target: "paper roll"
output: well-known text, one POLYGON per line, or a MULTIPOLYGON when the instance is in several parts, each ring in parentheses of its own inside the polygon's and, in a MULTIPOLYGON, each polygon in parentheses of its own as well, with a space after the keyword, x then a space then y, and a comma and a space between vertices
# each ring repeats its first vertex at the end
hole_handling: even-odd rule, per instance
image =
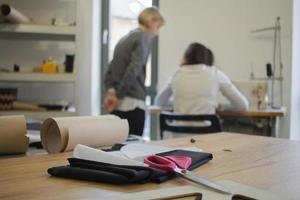
POLYGON ((7 154, 24 153, 27 151, 28 147, 29 141, 28 137, 26 137, 26 121, 24 116, 1 116, 0 119, 0 154, 7 154))
POLYGON ((2 4, 0 7, 1 14, 4 19, 9 22, 19 24, 27 24, 31 23, 31 20, 20 12, 16 10, 16 9, 11 6, 7 4, 2 4))
POLYGON ((56 153, 73 150, 77 144, 81 144, 91 146, 93 147, 110 146, 116 143, 121 143, 125 141, 128 136, 129 126, 127 120, 120 119, 119 117, 112 115, 104 115, 102 116, 70 117, 53 118, 49 118, 45 120, 42 126, 41 133, 41 137, 42 143, 45 149, 50 153, 56 153))
POLYGON ((46 111, 46 109, 38 106, 39 105, 37 105, 33 103, 24 102, 18 101, 14 101, 13 104, 13 109, 15 110, 19 110, 34 111, 46 111))

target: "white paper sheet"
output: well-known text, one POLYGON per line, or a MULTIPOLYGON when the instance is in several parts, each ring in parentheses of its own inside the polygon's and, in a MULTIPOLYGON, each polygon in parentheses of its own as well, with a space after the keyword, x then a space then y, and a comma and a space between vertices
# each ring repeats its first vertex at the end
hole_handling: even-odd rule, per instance
POLYGON ((142 144, 136 143, 138 144, 128 144, 124 146, 119 150, 128 157, 133 159, 137 157, 143 157, 148 155, 152 155, 160 153, 174 150, 174 149, 162 146, 150 144, 142 144))
POLYGON ((83 159, 112 164, 119 165, 141 166, 147 166, 147 165, 141 162, 136 161, 131 159, 125 158, 127 157, 122 156, 122 154, 116 154, 112 152, 107 152, 97 149, 89 147, 84 145, 78 144, 75 148, 73 152, 73 157, 83 159))
POLYGON ((170 151, 175 150, 185 150, 189 151, 202 152, 202 149, 200 149, 196 147, 191 147, 175 148, 171 148, 158 145, 149 144, 141 143, 135 143, 131 144, 128 144, 122 147, 120 150, 126 157, 133 159, 140 162, 143 162, 145 156, 146 157, 147 156, 156 154, 170 151))
MULTIPOLYGON (((89 160, 101 162, 122 165, 148 166, 142 162, 144 162, 144 157, 150 155, 175 150, 175 149, 157 145, 143 144, 136 143, 138 144, 128 144, 122 147, 120 151, 107 152, 79 144, 75 148, 73 154, 74 157, 89 160)), ((182 150, 199 151, 199 149, 195 148, 179 148, 182 150)))
POLYGON ((170 151, 177 149, 190 151, 201 152, 203 150, 196 147, 189 147, 175 148, 171 148, 163 146, 150 144, 140 143, 131 143, 133 144, 128 144, 122 147, 120 150, 123 154, 130 158, 134 159, 138 157, 142 157, 150 155, 152 155, 165 152, 170 151))

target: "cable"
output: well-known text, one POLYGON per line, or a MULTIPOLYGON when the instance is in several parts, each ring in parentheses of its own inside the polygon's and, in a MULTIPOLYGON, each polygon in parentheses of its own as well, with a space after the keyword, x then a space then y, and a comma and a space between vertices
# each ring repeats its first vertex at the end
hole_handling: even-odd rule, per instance
POLYGON ((277 20, 275 22, 274 35, 273 52, 273 75, 271 81, 271 107, 275 106, 274 105, 274 81, 276 74, 276 58, 277 42, 277 23, 278 17, 277 20))
POLYGON ((278 29, 278 38, 279 42, 278 40, 279 52, 279 59, 280 69, 279 73, 280 72, 279 76, 280 80, 279 79, 280 83, 280 102, 282 107, 283 103, 283 78, 282 73, 283 67, 282 58, 281 41, 281 32, 280 17, 277 18, 278 27, 279 31, 278 29))
POLYGON ((279 70, 279 76, 278 78, 280 82, 280 106, 283 105, 283 84, 282 71, 283 67, 282 60, 281 39, 281 32, 280 17, 277 17, 275 23, 274 37, 273 56, 273 73, 271 87, 272 87, 271 94, 271 105, 273 108, 274 104, 274 83, 276 76, 276 68, 277 64, 276 60, 277 54, 277 43, 278 45, 278 52, 279 70))

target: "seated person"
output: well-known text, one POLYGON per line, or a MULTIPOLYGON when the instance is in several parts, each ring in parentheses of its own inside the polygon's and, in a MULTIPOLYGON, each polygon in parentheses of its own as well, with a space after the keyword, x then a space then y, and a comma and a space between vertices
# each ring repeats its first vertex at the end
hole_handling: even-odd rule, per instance
POLYGON ((229 101, 230 105, 224 105, 222 109, 237 111, 246 111, 249 106, 248 100, 244 96, 224 73, 216 67, 213 64, 214 59, 211 51, 203 45, 198 43, 191 43, 188 47, 184 54, 183 61, 180 67, 158 94, 155 99, 155 104, 159 106, 170 106, 170 99, 174 99, 173 106, 174 112, 181 114, 215 114, 216 110, 218 107, 218 98, 219 90, 229 101))

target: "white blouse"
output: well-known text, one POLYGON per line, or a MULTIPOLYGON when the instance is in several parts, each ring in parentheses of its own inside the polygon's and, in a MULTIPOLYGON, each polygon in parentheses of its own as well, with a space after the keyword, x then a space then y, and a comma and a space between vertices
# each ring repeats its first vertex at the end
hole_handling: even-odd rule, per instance
POLYGON ((215 67, 199 64, 197 65, 187 65, 180 67, 158 94, 155 99, 155 104, 159 106, 170 106, 170 99, 174 97, 173 107, 175 113, 190 114, 215 114, 218 103, 218 96, 220 91, 229 101, 231 104, 223 109, 237 111, 246 111, 249 107, 249 102, 224 73, 215 67))

